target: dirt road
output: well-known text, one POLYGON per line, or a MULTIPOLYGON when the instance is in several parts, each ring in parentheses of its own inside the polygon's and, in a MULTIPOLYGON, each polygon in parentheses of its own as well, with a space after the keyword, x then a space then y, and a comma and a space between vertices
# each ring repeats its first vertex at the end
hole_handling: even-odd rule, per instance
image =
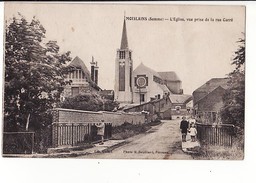
POLYGON ((189 155, 184 153, 181 149, 181 137, 179 129, 179 124, 180 120, 164 120, 162 124, 157 126, 152 127, 147 133, 138 135, 133 137, 128 140, 129 143, 127 144, 112 150, 112 151, 104 153, 97 153, 89 155, 83 156, 80 158, 86 158, 109 159, 184 159, 188 160, 193 158, 189 155))

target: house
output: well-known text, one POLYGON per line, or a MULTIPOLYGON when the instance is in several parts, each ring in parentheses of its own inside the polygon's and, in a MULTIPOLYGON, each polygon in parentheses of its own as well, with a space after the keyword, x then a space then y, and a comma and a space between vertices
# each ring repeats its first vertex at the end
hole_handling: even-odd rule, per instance
POLYGON ((181 94, 183 95, 173 94, 171 94, 169 97, 172 104, 172 109, 171 107, 172 114, 172 118, 181 118, 183 116, 188 116, 192 115, 193 111, 193 103, 192 96, 190 95, 181 94))
POLYGON ((195 114, 202 123, 221 123, 220 116, 219 114, 221 109, 223 106, 223 94, 224 96, 226 90, 230 87, 228 83, 229 79, 227 78, 212 78, 203 85, 194 91, 193 94, 194 110, 195 114))
POLYGON ((164 97, 160 99, 153 99, 150 101, 139 105, 129 104, 124 107, 123 111, 126 112, 141 112, 145 114, 146 114, 146 119, 148 122, 153 121, 157 118, 159 117, 162 119, 172 119, 172 115, 171 108, 172 104, 169 97, 167 96, 164 97))
POLYGON ((71 61, 71 62, 68 66, 69 71, 67 75, 66 76, 66 81, 70 81, 70 84, 66 85, 63 92, 62 97, 63 101, 66 97, 75 96, 79 94, 83 94, 97 92, 101 91, 101 88, 97 85, 98 81, 98 69, 97 62, 95 62, 92 58, 91 67, 91 74, 90 72, 82 60, 77 56, 71 61))

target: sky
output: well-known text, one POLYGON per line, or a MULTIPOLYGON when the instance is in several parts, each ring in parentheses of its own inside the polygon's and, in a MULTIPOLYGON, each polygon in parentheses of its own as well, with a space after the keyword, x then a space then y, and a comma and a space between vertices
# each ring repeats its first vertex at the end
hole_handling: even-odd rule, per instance
POLYGON ((133 19, 137 17, 147 17, 147 21, 133 20, 126 20, 127 31, 129 48, 133 51, 133 57, 134 69, 141 63, 157 71, 175 71, 182 81, 182 87, 185 94, 192 94, 193 91, 212 78, 226 77, 233 68, 230 63, 238 46, 237 42, 239 38, 243 37, 242 32, 245 32, 245 8, 242 6, 201 6, 195 5, 191 6, 187 5, 180 6, 176 5, 126 5, 104 4, 52 4, 46 3, 42 4, 10 3, 6 3, 5 10, 5 19, 8 20, 19 12, 29 20, 34 16, 39 20, 46 30, 46 40, 57 40, 61 52, 71 51, 72 58, 79 57, 83 60, 89 69, 92 56, 98 61, 99 69, 99 86, 103 89, 114 89, 115 64, 116 50, 120 47, 122 30, 124 15, 133 19), (156 18, 162 18, 167 20, 161 21, 150 21, 149 17, 156 18), (175 17, 178 20, 184 19, 185 21, 169 21, 175 17), (224 23, 223 19, 230 19, 232 20, 224 23), (199 18, 204 21, 194 21, 199 18), (187 21, 189 17, 193 21, 187 21), (207 17, 210 21, 205 21, 207 17), (222 21, 215 21, 219 19, 222 21))

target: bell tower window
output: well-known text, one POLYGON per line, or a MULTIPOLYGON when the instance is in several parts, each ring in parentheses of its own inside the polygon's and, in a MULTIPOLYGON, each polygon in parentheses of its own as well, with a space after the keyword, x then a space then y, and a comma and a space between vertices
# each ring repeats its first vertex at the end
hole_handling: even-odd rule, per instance
POLYGON ((119 59, 125 59, 125 51, 120 51, 119 54, 119 59))

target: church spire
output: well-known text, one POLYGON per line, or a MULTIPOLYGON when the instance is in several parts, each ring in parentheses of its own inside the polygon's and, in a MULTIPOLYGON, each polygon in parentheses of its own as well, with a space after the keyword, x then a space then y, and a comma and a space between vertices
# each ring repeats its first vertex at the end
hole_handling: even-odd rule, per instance
POLYGON ((128 48, 128 42, 127 35, 126 26, 125 15, 124 18, 123 29, 121 43, 120 49, 124 49, 128 48))

